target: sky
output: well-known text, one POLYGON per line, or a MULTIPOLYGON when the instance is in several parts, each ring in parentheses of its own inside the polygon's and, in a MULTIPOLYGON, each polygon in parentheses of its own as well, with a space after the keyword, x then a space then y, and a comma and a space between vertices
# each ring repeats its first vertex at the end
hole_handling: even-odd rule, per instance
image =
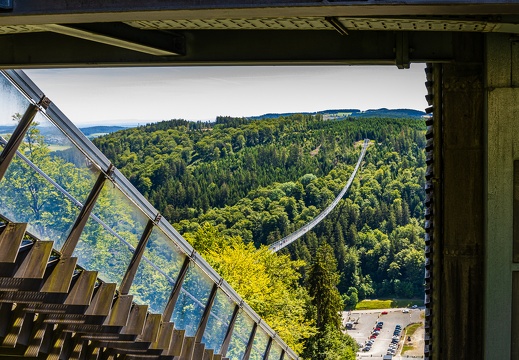
POLYGON ((113 68, 25 70, 26 72, 51 100, 77 125, 116 125, 144 124, 164 120, 177 119, 213 121, 218 116, 253 116, 267 113, 310 112, 332 109, 348 109, 409 108, 423 111, 427 106, 426 99, 424 64, 412 64, 410 69, 399 70, 394 66, 289 66, 219 67, 113 68))

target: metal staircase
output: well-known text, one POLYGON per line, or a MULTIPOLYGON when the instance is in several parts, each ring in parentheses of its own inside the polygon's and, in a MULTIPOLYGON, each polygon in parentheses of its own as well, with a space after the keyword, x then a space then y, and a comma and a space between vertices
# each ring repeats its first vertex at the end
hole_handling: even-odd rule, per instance
POLYGON ((86 359, 264 360, 299 359, 296 355, 278 336, 151 205, 110 162, 37 87, 22 71, 1 71, 0 76, 0 125, 10 125, 13 112, 19 118, 18 125, 0 140, 0 358, 37 359, 86 359), (27 134, 35 130, 33 126, 40 126, 40 158, 29 159, 27 134), (65 166, 72 172, 88 179, 80 188, 67 176, 51 172, 65 166), (68 154, 53 153, 49 146, 58 138, 67 140, 68 154), (40 189, 38 207, 30 205, 34 189, 40 189), (104 241, 101 245, 101 251, 94 244, 104 241), (30 181, 37 185, 28 190, 30 181))

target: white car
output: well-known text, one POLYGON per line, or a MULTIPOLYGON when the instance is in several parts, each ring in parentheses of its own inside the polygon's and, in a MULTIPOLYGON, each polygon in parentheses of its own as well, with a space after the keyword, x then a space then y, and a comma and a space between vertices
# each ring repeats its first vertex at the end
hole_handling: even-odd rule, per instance
POLYGON ((405 313, 409 313, 409 309, 403 309, 402 312, 405 313))

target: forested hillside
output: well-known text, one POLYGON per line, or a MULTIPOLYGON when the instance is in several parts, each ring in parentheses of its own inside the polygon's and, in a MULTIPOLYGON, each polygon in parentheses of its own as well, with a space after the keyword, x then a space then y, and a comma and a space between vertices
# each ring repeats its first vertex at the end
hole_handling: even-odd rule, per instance
MULTIPOLYGON (((364 137, 372 140, 363 165, 349 192, 327 219, 300 240, 282 251, 294 260, 289 266, 301 275, 292 274, 285 286, 295 294, 301 285, 310 290, 306 317, 309 325, 317 320, 318 340, 310 328, 302 329, 296 344, 308 337, 306 355, 311 357, 330 344, 340 342, 330 334, 330 324, 318 324, 319 300, 312 292, 317 267, 327 253, 333 252, 334 265, 327 260, 328 271, 337 275, 329 286, 338 288, 346 304, 351 306, 361 299, 374 296, 410 298, 423 296, 423 212, 425 168, 424 139, 425 122, 416 119, 350 118, 343 120, 325 120, 319 115, 297 115, 261 120, 221 117, 215 123, 189 122, 182 120, 172 120, 122 131, 95 139, 95 143, 176 228, 204 254, 214 260, 213 264, 221 274, 231 270, 224 265, 233 255, 231 251, 254 252, 268 264, 273 262, 264 256, 262 245, 268 245, 304 225, 329 204, 344 185, 352 171, 364 137), (221 249, 216 253, 211 248, 221 249)), ((352 355, 339 349, 335 352, 346 358, 352 355)), ((276 267, 266 282, 272 283, 276 267)), ((306 289, 297 298, 306 299, 306 289)), ((246 299, 254 304, 255 294, 246 299)), ((244 278, 235 280, 243 286, 244 278)))

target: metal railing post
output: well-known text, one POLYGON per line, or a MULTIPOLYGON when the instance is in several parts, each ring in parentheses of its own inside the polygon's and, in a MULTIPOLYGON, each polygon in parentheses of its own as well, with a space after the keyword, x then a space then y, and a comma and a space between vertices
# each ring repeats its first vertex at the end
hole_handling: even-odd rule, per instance
POLYGON ((0 155, 0 180, 3 178, 8 168, 31 124, 39 109, 39 105, 46 109, 50 105, 50 100, 44 96, 37 105, 33 103, 29 105, 6 145, 0 155))
POLYGON ((159 214, 155 221, 150 219, 147 224, 137 246, 133 253, 132 258, 128 266, 124 276, 121 282, 119 290, 120 294, 124 295, 128 294, 134 279, 143 255, 150 236, 154 228, 157 219, 161 219, 159 214))
POLYGON ((197 330, 195 337, 195 343, 201 343, 210 315, 210 312, 214 303, 216 296, 218 288, 218 284, 214 283, 209 297, 197 330))
POLYGON ((178 298, 188 269, 191 261, 189 257, 186 257, 173 288, 163 314, 162 319, 163 322, 169 322, 173 314, 174 308, 176 304, 178 298))
POLYGON ((272 336, 271 338, 270 336, 268 342, 265 352, 264 356, 262 360, 269 360, 269 355, 271 348, 273 340, 272 336))
POLYGON ((230 321, 229 324, 221 349, 220 354, 221 352, 222 357, 225 357, 229 346, 232 335, 239 310, 240 310, 240 306, 236 305, 230 321))
POLYGON ((245 353, 244 352, 243 360, 249 360, 249 358, 251 354, 254 341, 258 325, 257 323, 254 323, 249 339, 247 345, 245 353))
MULTIPOLYGON (((99 195, 107 178, 106 174, 101 173, 98 178, 78 216, 64 244, 61 249, 61 254, 63 258, 71 257, 88 220, 99 195)), ((114 166, 110 166, 107 173, 110 174, 114 166)))

